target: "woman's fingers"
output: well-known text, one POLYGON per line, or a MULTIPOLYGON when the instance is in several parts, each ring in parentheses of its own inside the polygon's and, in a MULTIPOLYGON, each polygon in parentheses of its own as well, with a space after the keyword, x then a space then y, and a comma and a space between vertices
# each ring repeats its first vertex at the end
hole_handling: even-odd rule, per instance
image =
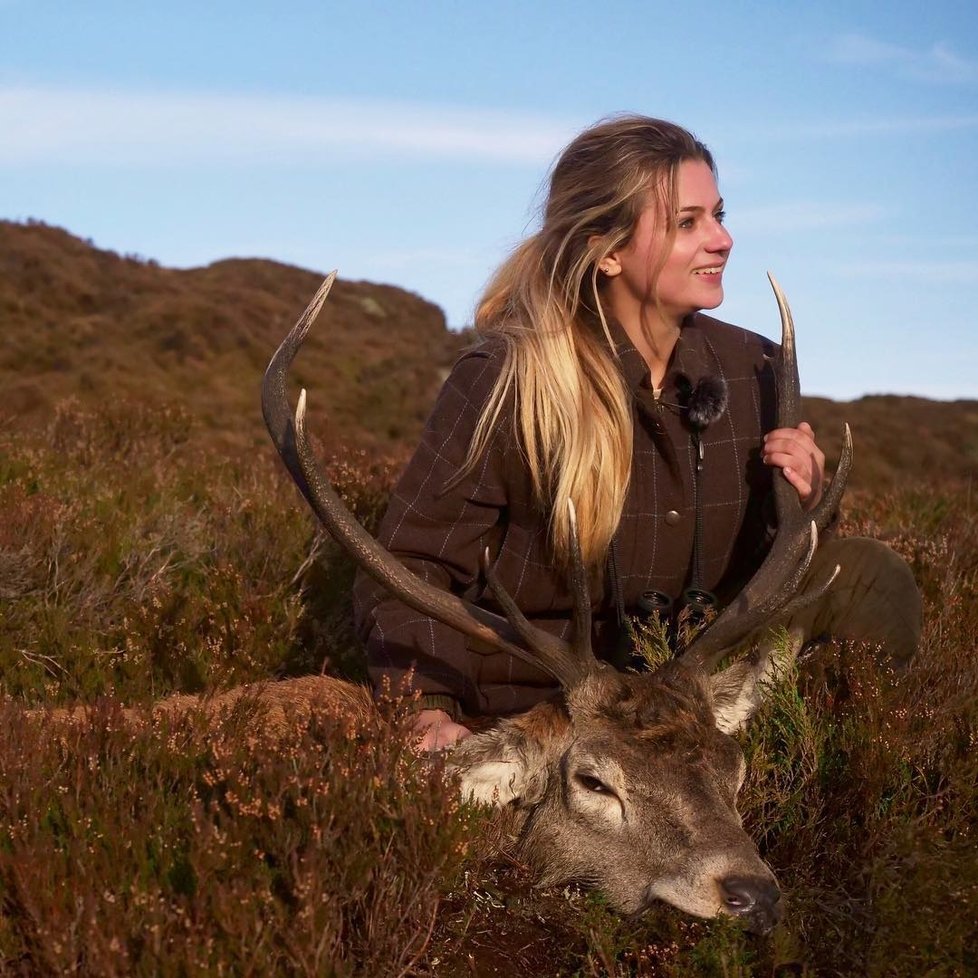
POLYGON ((813 430, 807 422, 802 422, 797 429, 776 429, 765 435, 762 452, 764 464, 780 468, 785 477, 796 490, 803 504, 809 508, 815 505, 820 498, 824 479, 824 455, 815 443, 813 430))
POLYGON ((414 729, 419 738, 417 747, 420 752, 435 752, 451 746, 470 735, 471 731, 463 725, 456 723, 443 709, 421 710, 413 720, 414 729))

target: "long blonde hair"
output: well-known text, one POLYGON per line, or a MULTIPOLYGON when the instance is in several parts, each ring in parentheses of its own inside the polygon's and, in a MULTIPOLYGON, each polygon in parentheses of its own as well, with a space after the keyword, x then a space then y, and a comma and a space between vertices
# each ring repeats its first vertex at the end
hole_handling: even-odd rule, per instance
POLYGON ((631 470, 633 433, 630 395, 617 364, 617 357, 599 295, 598 262, 628 242, 643 208, 655 202, 670 232, 660 262, 665 260, 675 227, 676 181, 680 163, 700 159, 715 167, 709 150, 684 129, 672 123, 641 116, 624 116, 607 119, 582 132, 567 146, 552 169, 541 229, 520 244, 496 272, 478 305, 474 324, 483 337, 502 337, 506 347, 504 366, 485 407, 471 443, 465 469, 472 467, 487 448, 509 397, 513 396, 515 434, 525 458, 537 502, 549 515, 550 545, 558 564, 567 565, 571 532, 568 501, 574 502, 582 554, 590 567, 603 559, 622 514, 631 470))

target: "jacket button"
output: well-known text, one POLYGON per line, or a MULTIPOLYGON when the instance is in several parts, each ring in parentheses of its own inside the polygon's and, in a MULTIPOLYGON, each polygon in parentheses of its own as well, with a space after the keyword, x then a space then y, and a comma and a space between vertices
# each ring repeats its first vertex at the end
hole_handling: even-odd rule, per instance
POLYGON ((674 526, 680 522, 681 517, 679 511, 671 510, 666 513, 664 518, 667 525, 674 526))

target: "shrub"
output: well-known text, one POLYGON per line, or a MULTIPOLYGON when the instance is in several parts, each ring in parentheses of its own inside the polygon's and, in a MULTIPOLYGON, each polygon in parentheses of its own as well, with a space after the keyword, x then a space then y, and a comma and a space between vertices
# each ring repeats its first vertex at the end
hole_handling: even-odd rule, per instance
MULTIPOLYGON (((126 727, 117 703, 145 703, 173 691, 215 690, 245 681, 330 668, 362 674, 349 622, 350 563, 315 528, 271 450, 253 458, 200 449, 192 422, 178 412, 143 411, 123 402, 90 411, 66 404, 46 431, 0 430, 0 673, 8 700, 0 712, 0 973, 15 975, 473 974, 500 969, 529 974, 965 976, 978 972, 978 668, 978 516, 967 485, 851 496, 841 531, 884 538, 910 562, 924 593, 926 626, 921 649, 907 676, 886 676, 864 648, 830 648, 811 673, 779 688, 742 740, 751 765, 740 808, 786 892, 787 916, 769 940, 756 940, 724 921, 698 922, 659 906, 639 920, 621 920, 595 894, 537 889, 513 851, 505 817, 490 819, 458 806, 451 786, 411 755, 400 714, 352 722, 324 715, 298 720, 288 740, 271 736, 255 704, 245 704, 213 728, 198 715, 126 727), (95 704, 94 721, 82 729, 24 720, 24 709, 79 700, 95 704)), ((340 491, 365 523, 375 526, 390 487, 390 467, 352 453, 332 465, 340 491)))
POLYGON ((340 719, 319 713, 293 725, 287 736, 275 737, 262 730, 260 710, 252 703, 216 723, 198 714, 136 725, 123 722, 116 704, 105 703, 87 724, 52 728, 42 715, 29 724, 9 705, 1 716, 6 734, 0 745, 0 965, 5 973, 29 975, 393 975, 407 970, 424 952, 443 891, 457 873, 475 829, 474 813, 460 811, 453 786, 411 752, 402 719, 340 719))

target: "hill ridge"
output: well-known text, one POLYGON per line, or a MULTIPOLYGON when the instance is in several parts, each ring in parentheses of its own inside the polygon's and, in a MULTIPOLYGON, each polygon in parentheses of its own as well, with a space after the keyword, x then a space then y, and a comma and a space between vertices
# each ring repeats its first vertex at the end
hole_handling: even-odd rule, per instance
MULTIPOLYGON (((24 222, 0 221, 0 318, 4 339, 0 354, 4 401, 0 413, 17 425, 42 424, 67 397, 88 405, 133 398, 153 408, 179 404, 195 419, 195 436, 222 450, 246 450, 268 444, 259 409, 259 384, 268 358, 319 286, 322 274, 267 258, 227 257, 197 268, 173 269, 141 256, 116 254, 60 228, 32 220, 24 222)), ((339 279, 293 370, 298 383, 309 388, 314 423, 327 419, 331 440, 401 457, 414 445, 439 387, 454 358, 472 336, 449 331, 442 310, 419 295, 395 286, 339 279)), ((856 453, 852 484, 885 488, 913 480, 941 479, 974 480, 978 473, 978 400, 935 401, 910 395, 868 394, 846 403, 819 397, 804 398, 804 409, 824 448, 834 452, 843 421, 853 427, 856 453)))
MULTIPOLYGON (((57 402, 70 397, 86 402, 127 396, 156 403, 180 402, 226 445, 244 447, 266 438, 259 416, 258 387, 267 359, 320 285, 321 274, 269 259, 230 257, 197 268, 171 269, 145 258, 103 250, 65 230, 36 222, 0 222, 0 315, 4 336, 0 367, 5 393, 5 410, 23 424, 50 417, 57 402), (234 416, 249 418, 248 424, 231 423, 234 416)), ((312 399, 347 441, 389 450, 417 437, 434 395, 463 340, 447 329, 441 309, 419 296, 398 287, 339 279, 296 364, 296 376, 309 387, 312 399)))

